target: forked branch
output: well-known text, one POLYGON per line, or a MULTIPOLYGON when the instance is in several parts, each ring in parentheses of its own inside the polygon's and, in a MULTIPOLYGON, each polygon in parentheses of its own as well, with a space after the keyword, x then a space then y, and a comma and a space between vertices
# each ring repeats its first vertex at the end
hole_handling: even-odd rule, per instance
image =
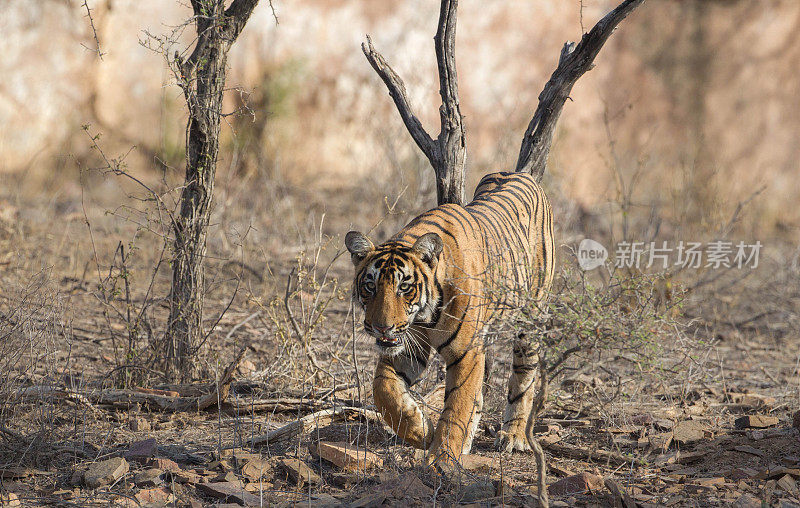
POLYGON ((455 57, 455 44, 457 0, 442 0, 437 32, 434 38, 442 103, 440 107, 441 128, 435 141, 426 131, 412 109, 408 99, 404 82, 374 47, 369 36, 362 46, 362 50, 375 71, 385 83, 406 127, 417 145, 427 157, 435 171, 436 179, 438 204, 451 203, 463 204, 465 199, 464 191, 466 148, 465 135, 459 101, 455 57))
POLYGON ((580 43, 567 42, 562 49, 558 65, 540 94, 537 108, 525 133, 515 171, 527 171, 539 181, 543 176, 556 124, 574 84, 583 74, 591 69, 595 58, 618 24, 645 0, 625 0, 596 24, 589 32, 583 35, 580 43))

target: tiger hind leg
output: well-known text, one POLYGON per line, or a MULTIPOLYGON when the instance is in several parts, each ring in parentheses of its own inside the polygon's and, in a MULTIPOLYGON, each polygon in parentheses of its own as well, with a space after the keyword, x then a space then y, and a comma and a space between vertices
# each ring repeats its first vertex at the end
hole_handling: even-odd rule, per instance
POLYGON ((522 335, 514 341, 512 371, 509 381, 507 403, 504 413, 502 427, 495 441, 495 448, 504 453, 510 453, 514 451, 532 451, 527 435, 528 428, 531 423, 533 401, 535 396, 535 386, 539 373, 539 357, 534 345, 522 335))

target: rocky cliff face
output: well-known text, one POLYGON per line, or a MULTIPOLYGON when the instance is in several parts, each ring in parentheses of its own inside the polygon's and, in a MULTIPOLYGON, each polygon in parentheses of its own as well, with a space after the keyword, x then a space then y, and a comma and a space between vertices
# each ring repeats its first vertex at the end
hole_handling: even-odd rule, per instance
MULTIPOLYGON (((695 201, 743 198, 763 182, 773 197, 763 211, 796 222, 797 212, 785 214, 784 207, 800 197, 796 180, 800 150, 800 109, 796 108, 800 89, 800 3, 793 0, 666 0, 647 3, 624 23, 598 58, 597 67, 579 81, 564 111, 551 158, 551 172, 573 197, 591 205, 616 193, 613 167, 626 176, 643 169, 646 183, 658 193, 696 191, 695 201)), ((233 120, 226 134, 228 151, 261 154, 256 158, 237 158, 260 168, 279 159, 283 173, 302 179, 311 172, 333 186, 343 176, 372 174, 391 165, 421 164, 383 87, 358 48, 366 33, 406 81, 414 104, 430 131, 438 124, 436 79, 432 41, 438 10, 437 2, 418 0, 303 1, 275 3, 279 19, 277 25, 266 1, 261 4, 232 53, 229 85, 252 93, 255 118, 233 120)), ((80 2, 10 0, 0 22, 6 49, 0 70, 0 171, 53 170, 59 155, 86 151, 79 126, 90 122, 111 145, 140 147, 131 168, 141 171, 154 166, 153 155, 180 160, 184 122, 180 91, 173 86, 162 56, 144 47, 148 34, 167 34, 187 17, 190 9, 175 0, 90 0, 104 56, 101 61, 87 48, 94 43, 80 2)), ((457 52, 462 103, 468 129, 469 163, 473 174, 513 167, 522 133, 565 40, 575 40, 615 3, 609 0, 586 0, 582 14, 576 2, 531 2, 461 2, 457 52)), ((232 89, 228 98, 231 109, 237 106, 241 93, 232 89)), ((180 39, 184 47, 191 42, 191 26, 180 39)))

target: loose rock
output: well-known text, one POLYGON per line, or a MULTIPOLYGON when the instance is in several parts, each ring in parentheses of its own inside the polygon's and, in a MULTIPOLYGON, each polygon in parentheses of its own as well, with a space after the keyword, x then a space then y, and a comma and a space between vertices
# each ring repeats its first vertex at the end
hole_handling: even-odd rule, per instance
POLYGON ((152 468, 137 472, 134 477, 134 483, 140 487, 157 487, 163 483, 163 470, 152 468))
POLYGON ((292 458, 284 458, 279 461, 279 465, 284 469, 292 480, 297 484, 304 483, 308 485, 316 485, 320 483, 321 479, 306 463, 298 459, 292 458))
POLYGON ((174 497, 171 491, 165 487, 161 487, 157 488, 152 488, 139 491, 134 497, 138 501, 140 506, 145 507, 163 507, 174 501, 174 497))
POLYGON ((761 415, 748 415, 737 418, 735 421, 735 426, 737 429, 752 428, 765 428, 777 425, 780 421, 777 417, 761 415))
POLYGON ((152 458, 148 463, 149 467, 161 469, 166 471, 175 472, 181 471, 181 467, 177 463, 170 459, 164 458, 152 458))
POLYGON ((362 448, 359 449, 348 443, 338 442, 334 443, 330 442, 319 442, 316 446, 312 445, 312 452, 326 460, 345 470, 354 471, 371 469, 375 467, 381 467, 383 463, 382 459, 374 453, 362 448))
POLYGON ((491 457, 474 454, 469 454, 467 455, 462 455, 461 462, 463 468, 469 471, 476 471, 481 470, 489 472, 493 470, 499 466, 498 461, 491 457))
POLYGON ((604 481, 600 476, 585 472, 562 479, 552 484, 548 488, 549 494, 553 496, 562 496, 590 492, 600 492, 604 487, 604 481))
POLYGON ((261 506, 261 501, 260 497, 252 494, 244 490, 242 486, 233 483, 223 482, 217 482, 213 483, 198 484, 197 488, 206 494, 218 499, 229 502, 233 502, 250 506, 261 506))
POLYGON ((144 463, 155 455, 157 451, 157 443, 155 438, 149 438, 144 440, 132 443, 129 448, 124 454, 125 458, 130 461, 144 463))
POLYGON ((777 482, 777 486, 779 487, 788 493, 796 497, 799 493, 798 488, 794 479, 790 475, 786 474, 780 478, 777 482))
POLYGON ((748 494, 744 494, 735 501, 732 506, 735 508, 761 508, 762 504, 760 500, 748 494))
POLYGON ((114 483, 127 473, 129 469, 128 462, 123 458, 117 457, 92 464, 84 475, 84 481, 88 487, 95 488, 114 483))
POLYGON ((489 480, 479 480, 465 487, 462 491, 460 502, 463 503, 471 503, 494 497, 495 495, 496 489, 493 482, 489 480))
POLYGON ((707 429, 703 424, 695 420, 687 420, 676 423, 673 429, 673 441, 680 445, 686 445, 693 444, 706 438, 707 429))
POLYGON ((248 460, 241 469, 241 474, 246 477, 252 480, 260 480, 265 474, 271 470, 271 465, 265 460, 258 458, 259 459, 248 460))

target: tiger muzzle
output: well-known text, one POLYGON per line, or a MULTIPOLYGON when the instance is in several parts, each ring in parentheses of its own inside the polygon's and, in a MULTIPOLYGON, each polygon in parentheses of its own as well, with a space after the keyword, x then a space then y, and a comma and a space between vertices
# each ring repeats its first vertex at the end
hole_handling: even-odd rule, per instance
POLYGON ((400 345, 401 341, 401 337, 395 333, 397 332, 394 325, 388 326, 382 326, 372 325, 364 327, 376 338, 376 345, 383 347, 392 347, 400 345))

